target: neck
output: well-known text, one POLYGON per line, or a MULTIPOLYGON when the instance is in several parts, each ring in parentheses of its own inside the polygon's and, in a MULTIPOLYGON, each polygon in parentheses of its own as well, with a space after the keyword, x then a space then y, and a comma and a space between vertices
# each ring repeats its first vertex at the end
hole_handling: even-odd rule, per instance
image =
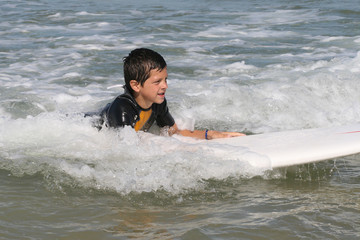
POLYGON ((139 94, 135 93, 134 94, 134 98, 136 102, 141 108, 145 109, 149 109, 152 105, 154 103, 149 102, 142 98, 139 94))

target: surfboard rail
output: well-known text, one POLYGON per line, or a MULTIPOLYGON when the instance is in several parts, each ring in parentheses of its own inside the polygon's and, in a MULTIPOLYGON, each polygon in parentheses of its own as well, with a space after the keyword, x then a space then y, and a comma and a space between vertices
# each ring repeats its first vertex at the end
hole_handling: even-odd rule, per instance
POLYGON ((240 147, 246 147, 251 151, 268 157, 270 159, 272 168, 276 168, 309 163, 351 155, 360 153, 360 124, 353 124, 355 125, 343 126, 338 126, 325 128, 307 129, 268 133, 252 135, 241 137, 211 140, 223 144, 240 147))

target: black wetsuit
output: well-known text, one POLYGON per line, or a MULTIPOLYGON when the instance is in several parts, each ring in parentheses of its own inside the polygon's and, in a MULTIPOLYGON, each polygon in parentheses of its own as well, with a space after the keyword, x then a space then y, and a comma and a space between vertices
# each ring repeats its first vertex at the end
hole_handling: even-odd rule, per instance
MULTIPOLYGON (((100 111, 100 120, 97 127, 100 129, 104 122, 105 126, 114 128, 123 127, 127 125, 133 127, 136 131, 140 130, 144 131, 148 131, 155 121, 158 126, 161 127, 169 126, 169 127, 173 126, 175 122, 168 109, 166 99, 164 99, 163 103, 159 104, 154 103, 149 109, 144 109, 139 106, 136 102, 134 98, 127 88, 125 86, 125 92, 121 95, 115 98, 113 102, 106 105, 105 108, 100 111)), ((92 113, 87 115, 93 115, 92 113)))

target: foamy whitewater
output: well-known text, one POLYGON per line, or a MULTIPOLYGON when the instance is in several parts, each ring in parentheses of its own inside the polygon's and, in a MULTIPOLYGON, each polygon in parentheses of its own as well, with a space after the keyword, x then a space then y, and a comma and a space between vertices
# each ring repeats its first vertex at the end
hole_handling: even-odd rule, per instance
POLYGON ((223 156, 214 156, 210 147, 201 147, 201 143, 183 142, 179 138, 136 133, 131 129, 97 131, 91 124, 92 119, 83 118, 83 112, 97 110, 123 91, 118 85, 123 84, 122 59, 132 48, 148 47, 160 52, 168 60, 169 88, 166 94, 170 109, 180 127, 257 133, 338 125, 354 123, 360 119, 360 51, 360 36, 358 26, 347 19, 357 12, 339 12, 330 8, 326 10, 273 3, 270 9, 249 3, 237 9, 231 8, 232 0, 222 6, 194 7, 184 4, 149 2, 134 10, 135 3, 124 6, 116 1, 103 3, 92 1, 88 4, 73 2, 57 4, 51 1, 3 1, 1 13, 0 96, 0 167, 16 175, 29 174, 56 175, 54 182, 73 181, 86 188, 109 189, 121 193, 163 190, 176 193, 189 189, 201 188, 203 179, 225 179, 231 177, 251 177, 264 174, 270 165, 252 168, 251 161, 265 161, 264 157, 243 149, 228 149, 223 156), (347 22, 345 33, 340 30, 343 22, 347 22))

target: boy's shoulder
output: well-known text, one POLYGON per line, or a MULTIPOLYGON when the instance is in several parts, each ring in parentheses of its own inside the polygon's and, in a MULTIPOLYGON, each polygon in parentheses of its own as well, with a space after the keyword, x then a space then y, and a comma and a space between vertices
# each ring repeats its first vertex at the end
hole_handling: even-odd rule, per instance
POLYGON ((126 111, 126 112, 130 111, 135 112, 133 111, 137 112, 137 104, 135 100, 131 94, 126 92, 116 97, 108 106, 109 110, 112 108, 113 110, 117 111, 121 110, 122 112, 126 111))
POLYGON ((102 111, 101 115, 109 127, 122 127, 126 125, 133 126, 138 118, 139 112, 137 105, 134 99, 131 95, 125 93, 118 96, 110 103, 108 103, 102 111))
POLYGON ((127 91, 125 91, 125 92, 119 95, 115 98, 113 102, 121 103, 126 104, 137 105, 135 99, 131 93, 127 91))
POLYGON ((117 108, 122 107, 128 108, 129 107, 133 109, 135 109, 137 108, 137 104, 135 99, 128 89, 125 86, 124 89, 124 93, 121 94, 116 97, 112 102, 108 104, 108 108, 113 107, 117 108))

